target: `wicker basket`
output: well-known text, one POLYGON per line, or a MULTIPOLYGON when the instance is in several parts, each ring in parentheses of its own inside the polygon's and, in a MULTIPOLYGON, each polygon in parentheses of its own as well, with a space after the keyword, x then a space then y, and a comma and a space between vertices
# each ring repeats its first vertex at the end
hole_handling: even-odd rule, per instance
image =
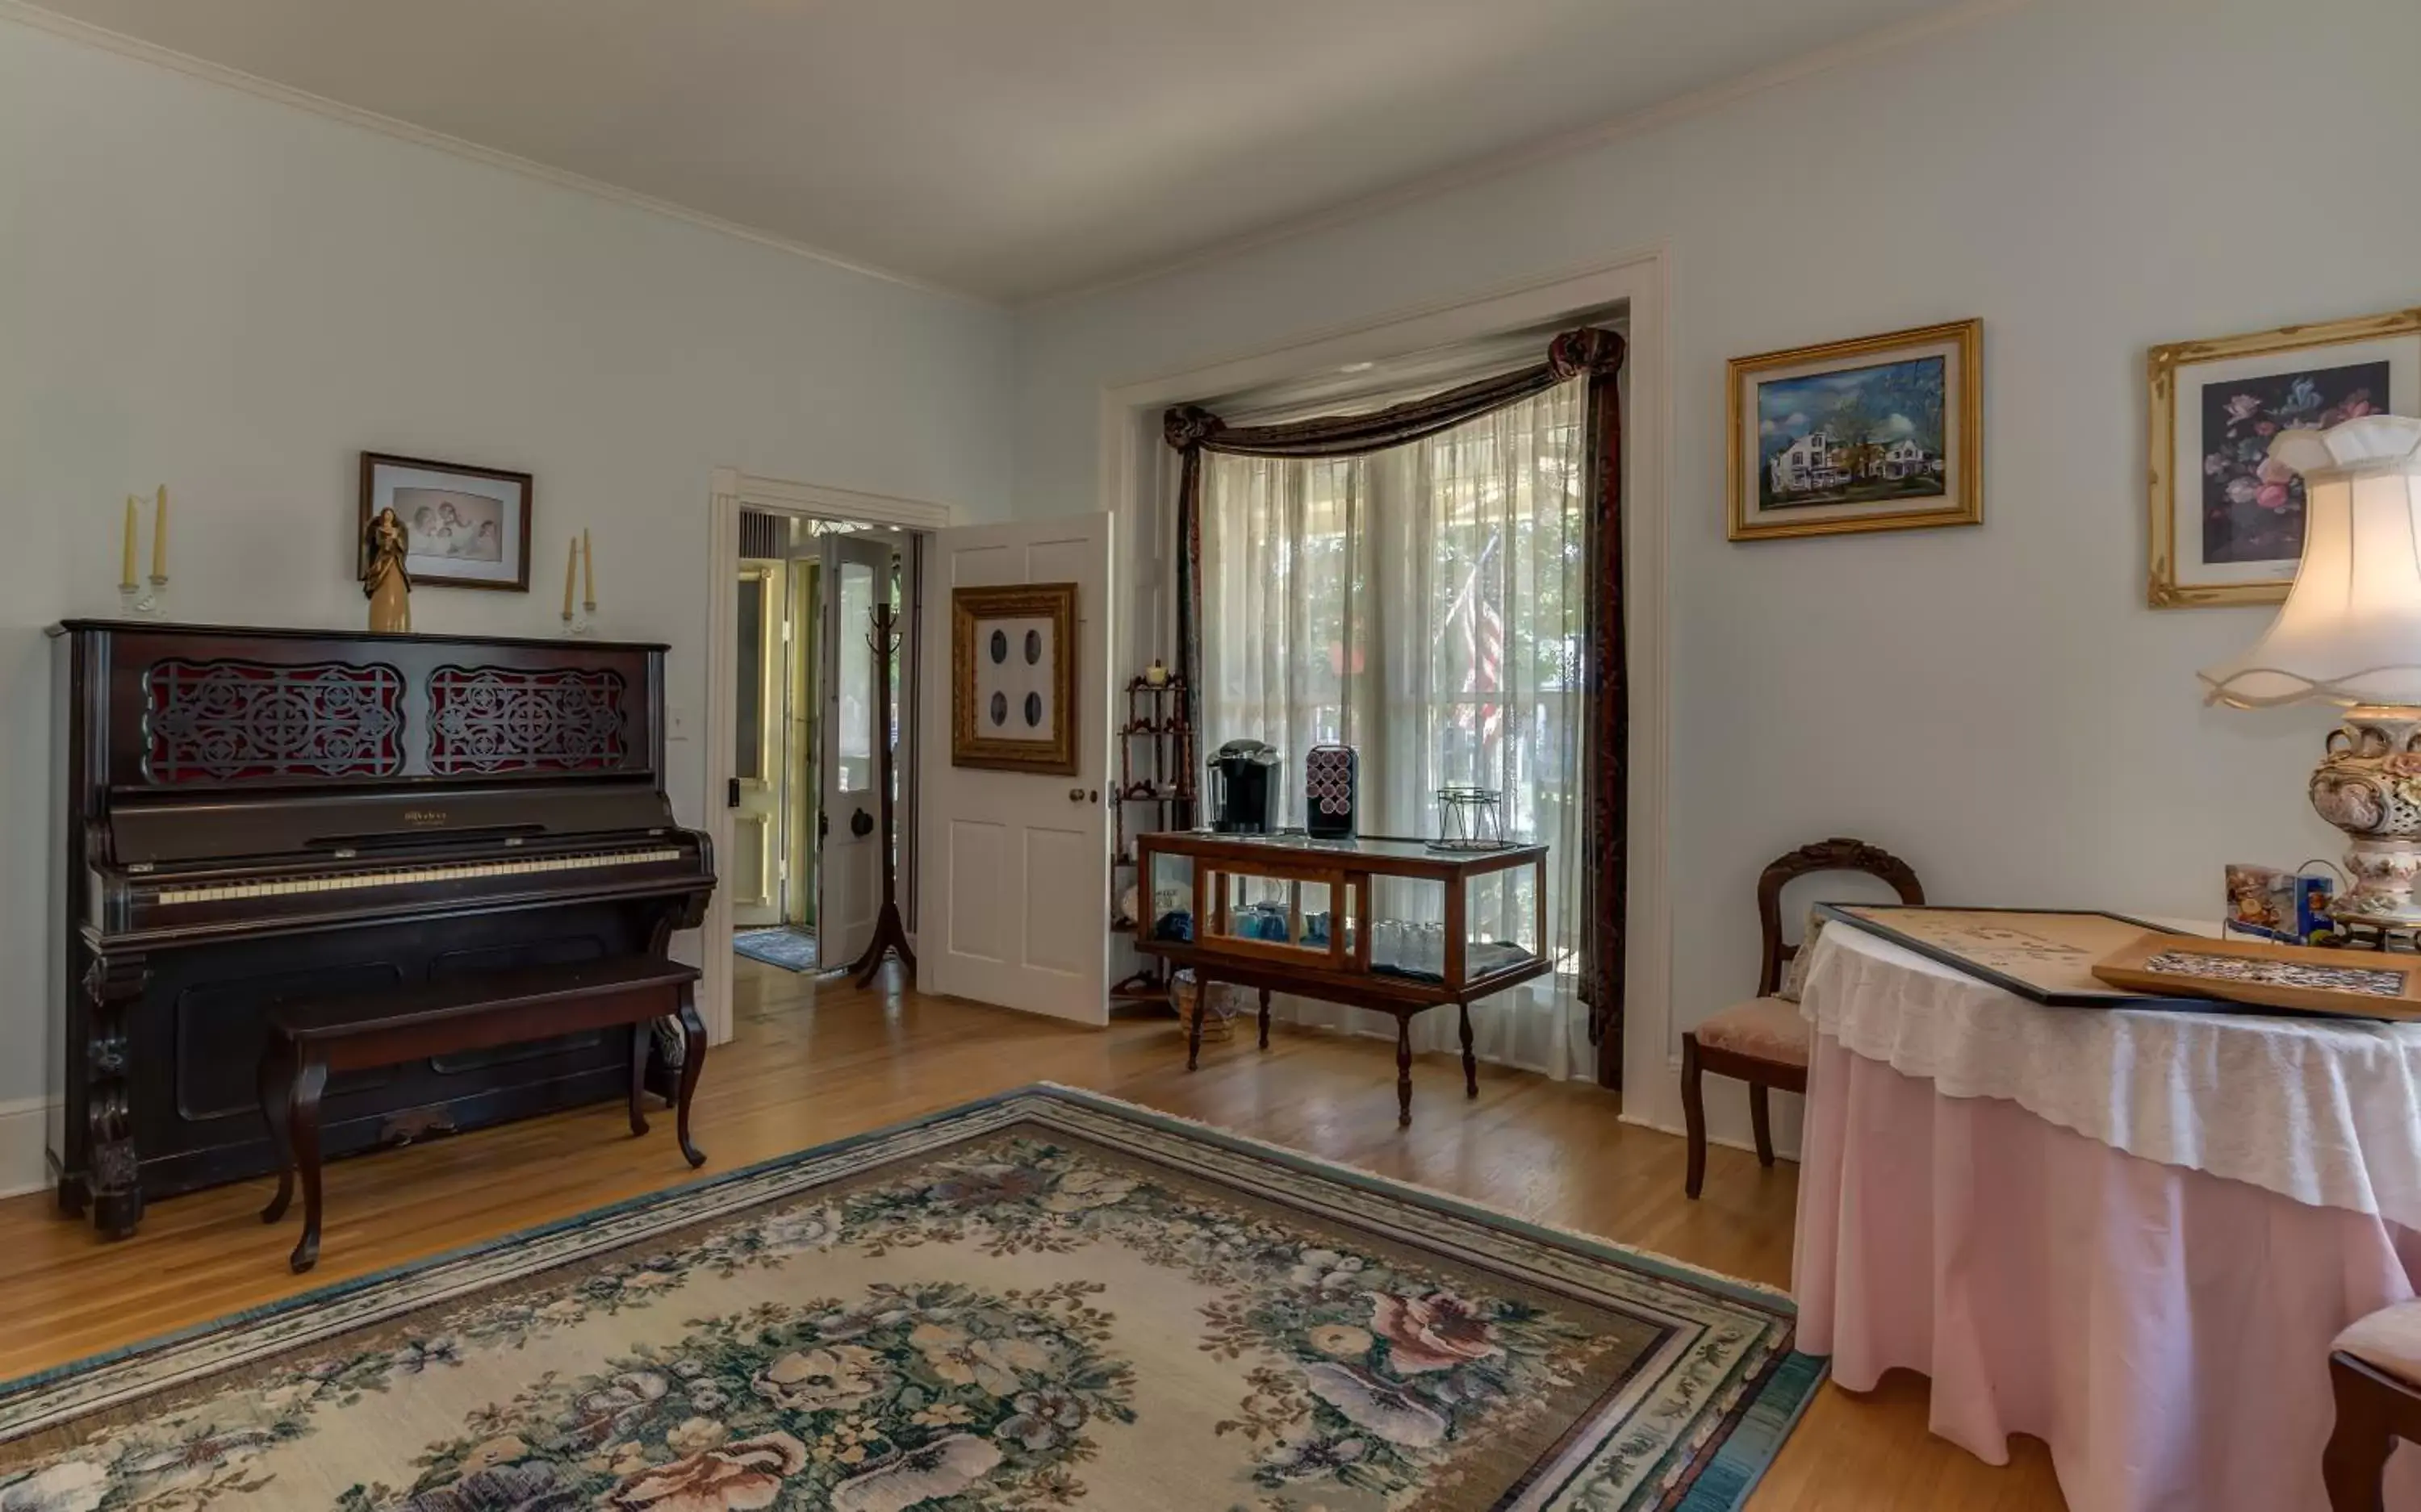
MULTIPOLYGON (((1217 987, 1208 995, 1210 1000, 1207 1016, 1202 1017, 1201 1038, 1206 1042, 1225 1041, 1233 1038, 1236 1012, 1232 1000, 1233 988, 1217 987)), ((1205 994, 1193 972, 1179 969, 1172 978, 1170 992, 1182 1029, 1191 1037, 1195 1016, 1203 1014, 1205 994)))

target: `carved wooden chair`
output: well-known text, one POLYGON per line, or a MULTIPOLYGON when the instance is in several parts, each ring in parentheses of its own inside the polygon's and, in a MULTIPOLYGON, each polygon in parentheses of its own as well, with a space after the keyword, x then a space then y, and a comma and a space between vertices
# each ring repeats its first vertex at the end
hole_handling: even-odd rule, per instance
POLYGON ((2382 1512, 2383 1470, 2398 1440, 2421 1442, 2421 1300, 2388 1307, 2354 1323, 2336 1337, 2330 1364, 2336 1414, 2335 1429, 2323 1454, 2323 1473, 2332 1512, 2382 1512))
POLYGON ((1858 840, 1838 837, 1799 848, 1767 865, 1757 887, 1762 952, 1757 998, 1718 1011, 1683 1037, 1682 1096, 1688 1143, 1686 1194, 1695 1200, 1702 1191, 1707 1147, 1701 1077, 1709 1072, 1747 1082, 1757 1152, 1761 1166, 1773 1165, 1769 1093, 1773 1088, 1804 1094, 1811 1036, 1797 1005, 1797 982, 1786 979, 1786 969, 1804 947, 1783 940, 1780 898, 1786 885, 1800 877, 1825 872, 1858 872, 1876 877, 1892 887, 1905 904, 1924 903, 1923 888, 1912 867, 1888 852, 1858 840))

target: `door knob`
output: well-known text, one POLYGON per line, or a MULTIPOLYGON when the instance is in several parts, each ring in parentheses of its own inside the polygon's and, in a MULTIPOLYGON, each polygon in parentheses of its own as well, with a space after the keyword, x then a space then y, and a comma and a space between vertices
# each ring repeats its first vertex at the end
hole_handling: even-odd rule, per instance
POLYGON ((1085 789, 1080 787, 1070 788, 1069 792, 1069 798, 1071 803, 1083 803, 1085 799, 1085 789))

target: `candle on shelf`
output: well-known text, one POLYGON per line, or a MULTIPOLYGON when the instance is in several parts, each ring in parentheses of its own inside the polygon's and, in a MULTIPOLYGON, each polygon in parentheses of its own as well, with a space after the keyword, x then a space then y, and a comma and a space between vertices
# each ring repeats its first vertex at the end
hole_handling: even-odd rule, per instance
POLYGON ((126 500, 123 533, 120 589, 130 593, 137 589, 136 570, 137 550, 137 502, 135 496, 130 494, 126 500))
POLYGON ((168 494, 164 484, 159 486, 155 507, 150 577, 153 585, 164 585, 167 581, 168 494))
POLYGON ((562 616, 567 622, 573 616, 574 596, 581 553, 581 543, 579 538, 575 537, 570 539, 563 600, 562 616))
POLYGON ((593 548, 587 527, 583 527, 580 542, 584 579, 584 608, 593 615, 597 604, 597 599, 594 576, 593 548))

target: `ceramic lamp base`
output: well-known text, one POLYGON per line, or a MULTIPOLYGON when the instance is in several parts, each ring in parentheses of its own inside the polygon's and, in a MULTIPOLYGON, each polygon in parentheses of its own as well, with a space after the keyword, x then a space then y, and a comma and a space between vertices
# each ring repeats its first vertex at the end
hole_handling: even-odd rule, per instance
POLYGON ((2349 709, 2341 727, 2329 735, 2327 755, 2312 775, 2308 793, 2321 818, 2347 834, 2351 843, 2344 860, 2351 884, 2331 905, 2331 915, 2341 922, 2404 927, 2421 927, 2421 707, 2367 705, 2349 709))

